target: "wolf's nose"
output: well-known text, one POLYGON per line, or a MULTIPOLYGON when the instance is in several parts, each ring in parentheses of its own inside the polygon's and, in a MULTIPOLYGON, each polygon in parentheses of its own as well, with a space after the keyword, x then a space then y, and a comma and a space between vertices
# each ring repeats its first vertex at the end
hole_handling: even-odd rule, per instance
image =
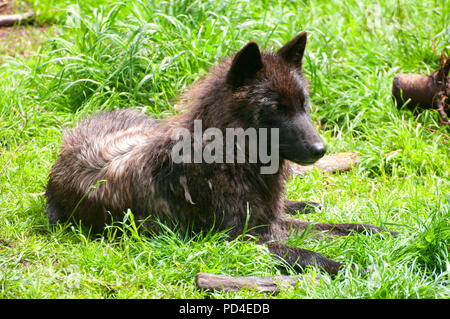
POLYGON ((322 143, 316 143, 312 144, 310 149, 312 154, 315 158, 321 158, 326 152, 326 148, 324 144, 322 143))

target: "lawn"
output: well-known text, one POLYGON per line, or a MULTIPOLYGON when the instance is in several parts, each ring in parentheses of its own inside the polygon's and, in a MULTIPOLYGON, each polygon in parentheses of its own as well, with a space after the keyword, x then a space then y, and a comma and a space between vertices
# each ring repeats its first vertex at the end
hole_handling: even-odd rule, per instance
POLYGON ((430 74, 439 67, 441 51, 450 56, 450 6, 447 0, 379 1, 139 1, 36 1, 32 3, 39 23, 53 25, 44 39, 38 35, 40 45, 32 47, 26 56, 9 54, 7 48, 1 46, 0 69, 0 298, 402 298, 450 298, 450 266, 449 255, 450 233, 450 127, 440 125, 437 112, 430 110, 414 114, 405 107, 399 110, 391 99, 392 79, 397 72, 430 74), (112 228, 99 238, 74 225, 51 227, 45 214, 44 192, 50 167, 57 157, 63 127, 72 127, 79 119, 104 110, 134 108, 160 119, 175 113, 176 96, 226 56, 234 53, 252 39, 266 50, 275 50, 303 30, 309 33, 303 72, 310 81, 312 117, 327 145, 329 153, 355 151, 361 154, 362 161, 350 171, 330 174, 315 170, 302 177, 293 177, 287 182, 288 198, 310 200, 325 204, 321 211, 311 215, 297 215, 299 219, 320 222, 363 222, 385 227, 400 233, 399 238, 359 235, 333 240, 315 240, 307 236, 292 237, 288 243, 319 252, 337 261, 356 265, 356 272, 347 266, 336 278, 309 268, 305 273, 318 281, 306 279, 295 288, 283 289, 275 296, 248 290, 231 293, 198 290, 195 284, 195 273, 202 272, 239 276, 250 275, 265 276, 296 272, 273 260, 265 247, 243 240, 226 241, 226 233, 181 236, 176 229, 167 229, 158 236, 148 237, 136 233, 131 222, 123 225, 129 229, 122 237, 114 236, 112 228), (357 269, 368 268, 372 271, 363 277, 357 269))

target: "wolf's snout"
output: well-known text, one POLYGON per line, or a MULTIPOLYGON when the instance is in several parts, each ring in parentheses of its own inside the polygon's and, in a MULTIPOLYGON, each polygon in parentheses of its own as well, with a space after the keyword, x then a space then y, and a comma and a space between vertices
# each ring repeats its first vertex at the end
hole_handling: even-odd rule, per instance
POLYGON ((322 143, 315 143, 311 145, 310 150, 312 157, 314 157, 314 159, 320 159, 326 152, 326 148, 324 144, 322 143))

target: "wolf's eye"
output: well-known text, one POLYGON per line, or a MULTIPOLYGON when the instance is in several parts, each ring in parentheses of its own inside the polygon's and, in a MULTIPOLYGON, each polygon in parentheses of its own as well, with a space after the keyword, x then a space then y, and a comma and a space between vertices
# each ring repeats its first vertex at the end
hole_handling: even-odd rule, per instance
POLYGON ((283 112, 287 109, 285 105, 278 103, 276 104, 274 104, 271 106, 272 110, 276 111, 283 112))

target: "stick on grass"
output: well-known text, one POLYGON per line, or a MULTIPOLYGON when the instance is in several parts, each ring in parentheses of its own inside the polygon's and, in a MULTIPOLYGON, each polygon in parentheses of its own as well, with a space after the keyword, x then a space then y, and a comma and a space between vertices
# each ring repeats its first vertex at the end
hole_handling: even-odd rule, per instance
POLYGON ((196 279, 197 286, 202 289, 208 289, 222 291, 238 291, 242 289, 249 289, 264 292, 278 292, 281 286, 283 288, 293 287, 303 279, 299 276, 269 276, 265 277, 253 276, 244 276, 236 277, 206 273, 198 273, 196 279))
POLYGON ((25 14, 20 14, 6 15, 0 16, 0 27, 4 27, 16 25, 26 24, 31 22, 34 21, 35 14, 33 13, 23 13, 25 14))

